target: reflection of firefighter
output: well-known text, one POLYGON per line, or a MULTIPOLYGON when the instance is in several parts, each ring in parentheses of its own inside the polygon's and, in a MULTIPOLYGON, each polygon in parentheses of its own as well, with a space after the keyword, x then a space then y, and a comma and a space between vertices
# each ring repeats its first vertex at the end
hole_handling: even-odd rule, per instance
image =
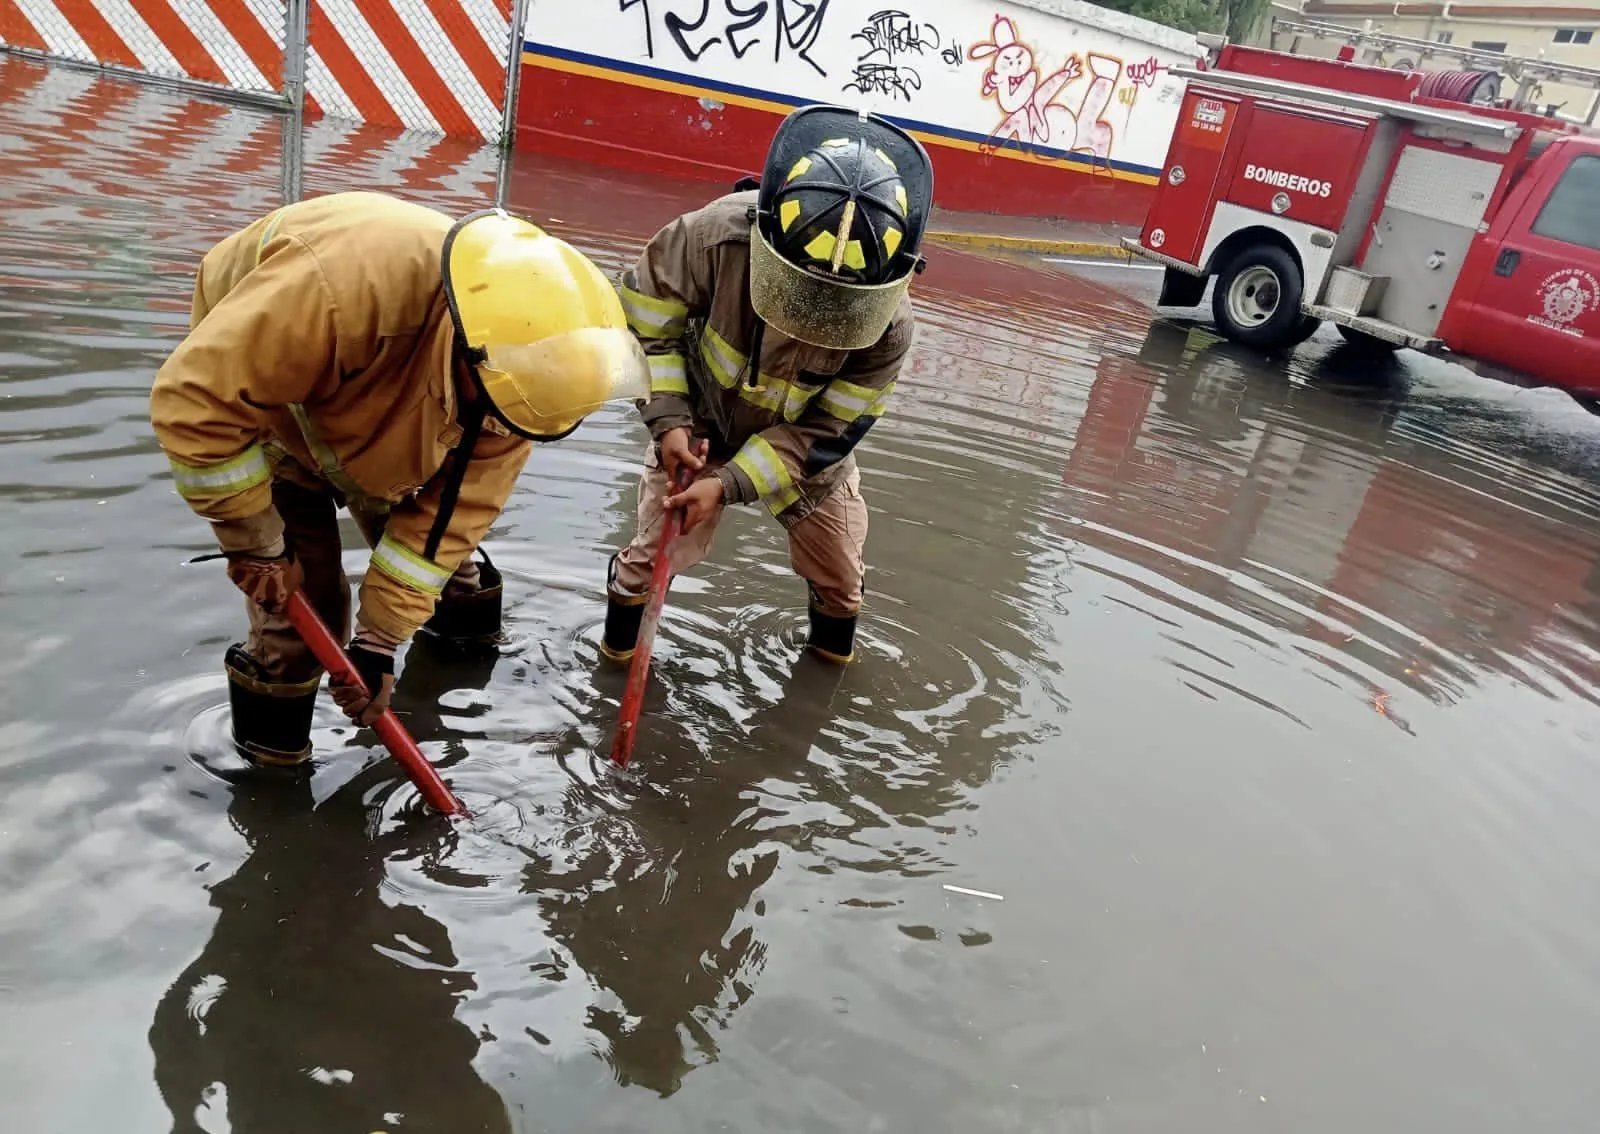
MULTIPOLYGON (((470 976, 452 971, 453 955, 444 928, 413 906, 382 897, 386 860, 404 849, 407 829, 365 843, 347 837, 364 823, 362 791, 338 791, 312 812, 299 792, 259 791, 248 785, 235 788, 229 816, 251 849, 234 875, 210 888, 211 902, 219 913, 208 943, 161 1000, 150 1031, 158 1086, 174 1118, 174 1132, 197 1132, 196 1107, 226 1108, 226 1120, 204 1128, 238 1131, 347 1131, 363 1134, 390 1128, 495 1133, 511 1129, 502 1101, 471 1067, 480 1042, 454 1015, 459 999, 473 987, 470 976)), ((484 688, 497 656, 493 648, 467 648, 422 636, 413 647, 395 695, 401 703, 419 706, 406 722, 424 740, 442 733, 437 696, 452 688, 484 688)), ((363 775, 392 775, 380 765, 363 775)))
POLYGON ((617 661, 632 656, 665 508, 685 508, 685 533, 673 555, 680 571, 705 557, 724 505, 760 502, 788 531, 792 566, 810 584, 811 649, 828 660, 849 661, 862 599, 867 515, 852 451, 886 407, 914 331, 908 293, 931 203, 932 172, 927 153, 910 135, 876 117, 820 105, 795 111, 777 130, 757 192, 736 192, 675 220, 657 233, 623 280, 622 297, 630 324, 650 357, 652 394, 642 413, 654 440, 639 487, 637 535, 611 562, 604 652, 617 661), (670 497, 668 486, 681 463, 699 474, 687 491, 670 497), (709 440, 709 461, 692 452, 692 435, 709 440))
POLYGON ((392 697, 394 652, 424 625, 447 639, 482 640, 499 634, 502 583, 491 563, 473 564, 471 554, 503 508, 534 440, 558 440, 609 398, 644 396, 649 380, 641 350, 628 332, 615 291, 587 258, 528 223, 491 209, 456 222, 431 209, 372 193, 346 193, 304 201, 275 211, 213 247, 197 273, 190 333, 158 372, 151 398, 151 419, 183 498, 211 523, 235 583, 249 597, 250 640, 226 652, 235 742, 253 763, 298 765, 310 759, 309 731, 321 670, 281 611, 286 594, 299 586, 336 631, 349 629, 349 596, 340 562, 336 507, 348 506, 373 549, 349 651, 373 696, 336 684, 333 694, 353 720, 370 724, 392 697))
MULTIPOLYGON (((778 862, 775 849, 752 855, 780 837, 750 805, 757 783, 801 777, 816 737, 833 716, 829 704, 843 677, 839 670, 802 655, 773 704, 757 716, 743 742, 722 746, 727 756, 710 763, 701 759, 699 745, 686 738, 678 752, 664 735, 658 744, 661 767, 695 767, 691 776, 675 780, 671 796, 641 795, 626 815, 632 836, 652 847, 658 866, 643 872, 608 871, 603 894, 549 900, 546 909, 553 934, 564 942, 580 969, 620 1000, 617 1010, 591 1009, 588 1024, 608 1039, 610 1061, 619 1079, 668 1095, 676 1091, 690 1070, 716 1056, 714 1030, 753 995, 754 978, 766 950, 751 928, 733 929, 778 862)), ((530 872, 530 888, 541 887, 542 872, 530 872)))

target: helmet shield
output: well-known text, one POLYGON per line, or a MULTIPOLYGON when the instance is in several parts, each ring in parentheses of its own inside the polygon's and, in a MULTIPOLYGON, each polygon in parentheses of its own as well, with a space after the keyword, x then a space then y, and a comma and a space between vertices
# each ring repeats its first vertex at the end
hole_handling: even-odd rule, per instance
POLYGON ((609 400, 649 396, 648 368, 638 343, 629 332, 617 292, 596 265, 572 246, 523 219, 497 210, 485 210, 462 219, 451 229, 443 249, 442 280, 457 334, 495 416, 520 436, 536 440, 553 440, 572 430, 586 414, 609 400))
POLYGON ((932 166, 924 148, 906 132, 880 118, 840 107, 812 106, 793 111, 779 127, 770 149, 759 187, 751 256, 751 301, 758 315, 794 339, 839 349, 858 349, 880 338, 921 261, 920 248, 932 203, 932 166))
POLYGON ((477 367, 478 379, 498 418, 519 435, 535 440, 559 438, 572 430, 583 418, 609 401, 650 397, 648 361, 634 336, 622 328, 581 328, 531 343, 492 343, 485 345, 486 360, 477 367))
POLYGON ((762 319, 787 336, 814 346, 837 350, 858 350, 872 345, 882 336, 910 285, 910 275, 879 285, 852 284, 820 276, 789 262, 778 253, 756 225, 751 228, 750 295, 753 308, 762 319))

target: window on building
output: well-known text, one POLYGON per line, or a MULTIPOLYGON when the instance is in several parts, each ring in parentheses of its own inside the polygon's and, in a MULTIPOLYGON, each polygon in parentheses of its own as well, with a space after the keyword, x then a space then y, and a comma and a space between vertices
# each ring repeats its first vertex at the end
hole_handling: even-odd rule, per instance
POLYGON ((1577 30, 1574 33, 1573 43, 1578 44, 1587 44, 1591 43, 1593 36, 1593 30, 1577 30))
POLYGON ((1554 42, 1558 44, 1587 44, 1592 43, 1593 31, 1567 28, 1555 30, 1554 37, 1554 42))
POLYGON ((1546 201, 1532 227, 1532 233, 1567 243, 1600 251, 1600 156, 1584 155, 1575 158, 1546 201))
POLYGON ((1507 41, 1473 41, 1470 46, 1475 50, 1503 53, 1506 51, 1507 41))
POLYGON ((1443 31, 1436 35, 1436 43, 1447 45, 1453 43, 1453 31, 1443 31))

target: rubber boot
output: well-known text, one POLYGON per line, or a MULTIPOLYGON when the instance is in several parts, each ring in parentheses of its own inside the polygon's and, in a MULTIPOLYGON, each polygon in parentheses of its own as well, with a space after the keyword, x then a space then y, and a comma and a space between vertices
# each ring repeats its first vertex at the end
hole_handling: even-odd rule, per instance
POLYGON ((420 630, 443 644, 463 649, 481 649, 495 646, 503 642, 503 576, 480 549, 479 579, 480 585, 477 591, 453 594, 447 591, 438 601, 433 615, 420 630))
POLYGON ((604 631, 600 647, 602 655, 618 664, 630 662, 636 649, 648 593, 635 594, 622 589, 616 581, 617 558, 614 554, 608 565, 607 580, 607 610, 604 631))
POLYGON ((310 730, 321 676, 298 683, 277 683, 269 680, 260 664, 237 643, 229 648, 225 656, 225 669, 228 677, 233 739, 239 754, 253 765, 264 768, 296 769, 309 764, 312 753, 310 730))
POLYGON ((859 614, 844 616, 831 615, 821 612, 813 596, 809 609, 810 630, 807 648, 813 655, 825 661, 839 665, 849 664, 854 658, 854 640, 859 614))

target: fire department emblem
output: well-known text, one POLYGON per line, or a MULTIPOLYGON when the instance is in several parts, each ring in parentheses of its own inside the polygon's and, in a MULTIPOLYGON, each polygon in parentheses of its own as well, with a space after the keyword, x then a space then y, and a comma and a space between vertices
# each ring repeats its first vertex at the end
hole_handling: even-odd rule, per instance
POLYGON ((1568 269, 1551 274, 1542 282, 1540 291, 1544 318, 1552 323, 1564 326, 1571 324, 1588 312, 1600 307, 1600 282, 1590 273, 1577 269, 1568 269))

